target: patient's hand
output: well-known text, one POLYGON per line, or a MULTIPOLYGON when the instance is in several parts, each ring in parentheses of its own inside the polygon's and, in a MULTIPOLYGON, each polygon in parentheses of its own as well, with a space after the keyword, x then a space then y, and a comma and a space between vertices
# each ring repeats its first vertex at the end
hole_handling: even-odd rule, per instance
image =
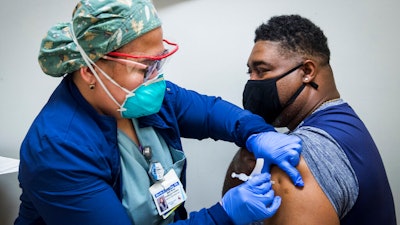
MULTIPOLYGON (((339 225, 340 223, 334 208, 316 181, 302 157, 297 168, 303 177, 304 187, 295 187, 288 176, 276 166, 271 167, 271 180, 276 182, 272 187, 274 190, 276 195, 282 197, 282 203, 276 214, 271 218, 264 221, 264 224, 285 225, 297 225, 301 224, 312 225, 339 225)), ((248 175, 251 173, 256 163, 254 155, 245 149, 241 148, 234 157, 227 171, 223 187, 222 194, 226 193, 231 188, 243 183, 243 181, 231 177, 232 172, 238 173, 244 173, 248 175)))

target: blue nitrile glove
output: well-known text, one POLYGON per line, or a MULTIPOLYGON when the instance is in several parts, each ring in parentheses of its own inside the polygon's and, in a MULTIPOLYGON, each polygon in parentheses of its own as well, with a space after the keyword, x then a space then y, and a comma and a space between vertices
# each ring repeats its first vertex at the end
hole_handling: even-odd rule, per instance
POLYGON ((298 164, 300 160, 300 155, 302 147, 301 139, 293 135, 288 135, 276 132, 265 132, 263 133, 253 134, 248 138, 246 142, 246 146, 249 151, 253 153, 256 158, 264 158, 264 166, 262 172, 270 172, 270 168, 271 164, 275 164, 284 171, 285 171, 296 186, 304 186, 304 183, 300 174, 298 170, 295 168, 298 164))
POLYGON ((269 173, 263 173, 253 177, 244 183, 229 190, 223 197, 221 203, 222 206, 232 220, 237 225, 243 225, 269 218, 275 214, 281 203, 281 198, 278 196, 274 196, 274 192, 271 188, 270 175, 269 173))

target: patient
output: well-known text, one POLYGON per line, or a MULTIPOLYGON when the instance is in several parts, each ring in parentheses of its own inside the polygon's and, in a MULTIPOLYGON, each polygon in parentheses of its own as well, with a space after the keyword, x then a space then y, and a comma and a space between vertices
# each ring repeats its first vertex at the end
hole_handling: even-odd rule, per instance
MULTIPOLYGON (((282 197, 282 204, 276 215, 270 219, 264 221, 264 224, 291 225, 296 224, 319 225, 349 225, 353 224, 372 225, 380 224, 396 225, 396 221, 393 198, 383 163, 378 150, 366 127, 350 106, 342 99, 336 87, 330 63, 330 52, 324 32, 311 21, 298 15, 274 16, 266 23, 259 26, 256 31, 255 43, 248 61, 248 71, 250 78, 245 87, 243 94, 243 107, 261 116, 276 127, 286 127, 291 135, 296 135, 303 140, 303 151, 298 168, 304 180, 304 187, 294 187, 288 176, 275 166, 263 168, 271 172, 275 194, 282 197)), ((240 149, 233 159, 228 169, 223 189, 223 193, 242 182, 231 176, 232 172, 250 174, 256 162, 254 156, 245 149, 240 149)))
MULTIPOLYGON (((303 159, 302 158, 297 168, 302 175, 305 186, 302 188, 295 187, 287 175, 281 170, 276 167, 272 167, 271 172, 272 177, 271 180, 274 181, 273 187, 275 194, 282 197, 282 202, 280 208, 275 216, 268 220, 264 221, 264 224, 276 224, 281 225, 285 224, 290 225, 296 224, 319 225, 332 225, 339 224, 339 220, 334 209, 314 178, 313 177, 303 159)), ((254 167, 256 161, 252 153, 242 148, 237 152, 232 161, 226 175, 223 190, 223 194, 231 188, 243 182, 238 179, 232 179, 231 176, 232 172, 250 174, 254 167)))

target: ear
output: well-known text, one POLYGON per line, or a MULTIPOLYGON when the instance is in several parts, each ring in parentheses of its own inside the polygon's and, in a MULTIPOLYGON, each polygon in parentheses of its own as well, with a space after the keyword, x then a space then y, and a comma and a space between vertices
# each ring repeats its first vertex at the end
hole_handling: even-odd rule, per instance
POLYGON ((316 63, 312 60, 306 60, 302 68, 304 73, 303 78, 303 82, 309 84, 307 83, 313 82, 314 78, 315 80, 316 72, 316 63))
POLYGON ((96 83, 96 79, 89 67, 85 66, 80 68, 80 75, 81 77, 87 85, 95 84, 96 83))
POLYGON ((304 72, 303 79, 303 83, 308 84, 316 90, 317 90, 319 86, 315 81, 316 75, 317 73, 316 62, 312 60, 307 60, 304 62, 303 71, 304 72))

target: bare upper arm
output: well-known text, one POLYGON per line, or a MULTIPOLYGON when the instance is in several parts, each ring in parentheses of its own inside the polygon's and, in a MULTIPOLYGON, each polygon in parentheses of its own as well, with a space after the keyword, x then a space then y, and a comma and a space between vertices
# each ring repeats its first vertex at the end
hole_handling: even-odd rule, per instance
MULTIPOLYGON (((300 172, 303 178, 305 184, 303 188, 295 187, 287 175, 276 166, 271 169, 271 179, 275 181, 273 188, 275 192, 275 195, 281 196, 282 202, 278 212, 271 218, 264 221, 264 224, 285 225, 301 224, 308 225, 339 225, 340 223, 334 208, 314 178, 307 166, 303 158, 302 157, 297 168, 300 172)), ((223 194, 231 188, 241 183, 238 179, 234 179, 230 177, 232 172, 250 174, 255 164, 255 157, 245 149, 240 149, 234 157, 228 169, 225 179, 223 190, 223 194)))

